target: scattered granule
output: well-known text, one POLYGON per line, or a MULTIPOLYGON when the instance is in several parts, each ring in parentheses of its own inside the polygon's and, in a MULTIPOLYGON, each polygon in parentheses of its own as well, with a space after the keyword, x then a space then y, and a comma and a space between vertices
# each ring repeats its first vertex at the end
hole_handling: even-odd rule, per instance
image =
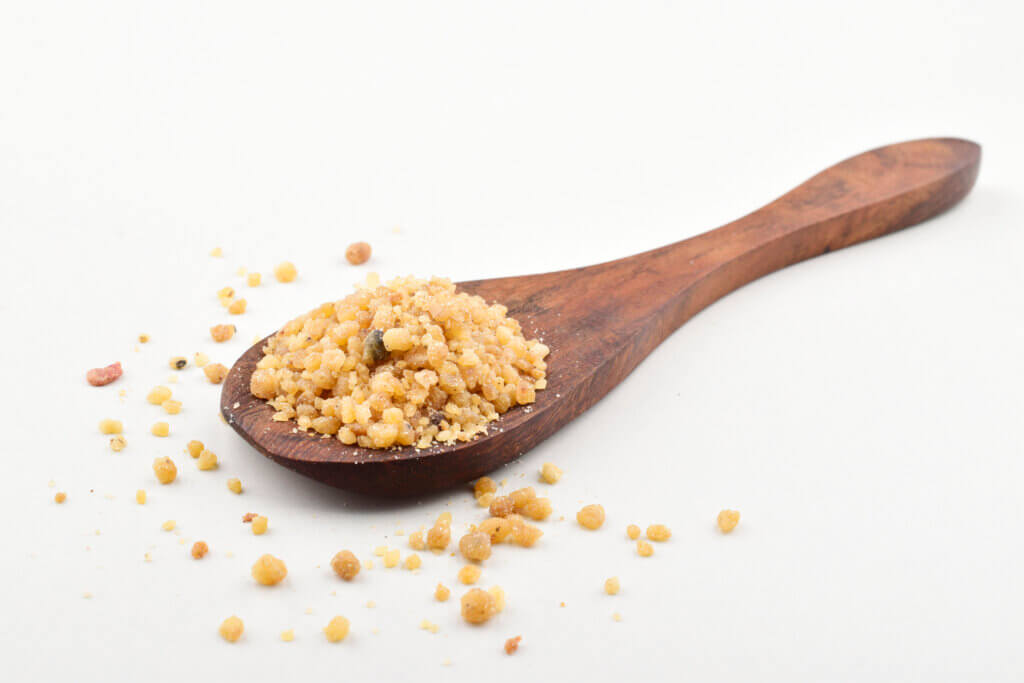
POLYGON ((155 405, 159 405, 169 398, 171 397, 171 390, 164 386, 157 386, 152 389, 145 395, 145 399, 155 405))
POLYGON ((177 376, 173 375, 169 375, 166 379, 166 382, 170 384, 175 384, 179 381, 177 376))
POLYGON ((481 531, 474 531, 464 535, 459 542, 459 549, 461 553, 467 560, 474 561, 483 561, 487 559, 491 556, 491 538, 488 533, 481 531))
POLYGON ((127 444, 125 437, 122 435, 118 435, 111 438, 109 442, 109 445, 112 451, 117 452, 123 451, 127 444))
POLYGON ((511 498, 515 512, 521 512, 528 503, 536 499, 536 493, 533 487, 525 487, 512 492, 509 497, 511 498))
POLYGON ((493 517, 507 517, 514 512, 514 506, 513 499, 509 496, 501 496, 494 498, 489 507, 489 514, 493 517))
POLYGON ((167 437, 169 434, 169 423, 160 421, 153 424, 151 428, 151 434, 158 437, 167 437))
POLYGON ((247 303, 244 298, 240 298, 231 302, 227 309, 230 314, 235 315, 239 315, 245 313, 247 307, 247 303))
POLYGON ((152 554, 149 552, 145 552, 144 555, 144 562, 151 563, 152 561, 152 554))
POLYGON ((67 497, 66 492, 57 492, 54 497, 54 501, 58 504, 62 504, 66 501, 67 497))
POLYGON ((496 494, 491 492, 487 492, 476 498, 477 504, 481 507, 490 509, 489 508, 496 496, 496 494))
POLYGON ((206 354, 201 352, 194 353, 193 359, 196 366, 200 368, 204 368, 208 364, 210 359, 206 354))
POLYGON ((239 276, 245 276, 247 272, 247 268, 243 266, 239 266, 236 270, 236 275, 239 276))
POLYGON ((247 285, 250 287, 258 287, 261 283, 261 274, 258 272, 254 272, 247 275, 247 285))
POLYGON ((360 563, 355 554, 348 550, 341 550, 333 556, 330 563, 333 570, 339 577, 346 581, 351 581, 357 576, 360 570, 360 563))
POLYGON ((632 540, 638 539, 641 533, 640 527, 634 524, 627 525, 626 533, 628 538, 632 540))
POLYGON ((487 493, 495 493, 497 490, 497 484, 490 478, 485 476, 477 480, 474 484, 474 497, 478 498, 487 493))
POLYGON ((201 441, 195 440, 190 440, 186 446, 186 450, 191 457, 196 458, 202 453, 204 449, 204 445, 201 441))
POLYGON ((210 256, 215 258, 219 258, 223 256, 223 251, 221 247, 214 247, 210 252, 210 256))
POLYGON ((717 520, 717 524, 722 533, 731 533, 736 527, 740 520, 740 514, 738 511, 725 509, 718 514, 717 520))
POLYGON ((513 522, 504 518, 498 517, 492 517, 483 521, 479 528, 480 531, 487 534, 490 538, 492 545, 505 541, 513 531, 513 522))
POLYGON ((180 414, 182 407, 182 402, 177 400, 172 399, 168 399, 161 404, 161 406, 167 414, 180 414))
POLYGON ((228 368, 219 363, 207 364, 203 369, 205 375, 211 384, 220 384, 228 373, 228 368))
POLYGON ((404 564, 405 569, 410 570, 415 570, 421 568, 422 562, 420 556, 414 553, 406 557, 404 564))
POLYGON ((186 368, 188 363, 187 357, 179 356, 174 357, 170 358, 168 363, 170 368, 174 370, 182 370, 186 368))
POLYGON ((290 642, 294 641, 295 635, 293 629, 288 629, 281 632, 280 637, 281 641, 286 642, 290 642))
POLYGON ((167 456, 154 459, 152 466, 156 477, 161 484, 169 484, 175 480, 177 475, 177 469, 175 463, 167 456))
POLYGON ((384 556, 383 561, 385 568, 393 568, 399 564, 400 558, 400 551, 397 549, 388 549, 384 556))
POLYGON ((147 499, 147 495, 146 491, 142 489, 138 489, 135 494, 135 499, 137 504, 141 505, 145 504, 147 499))
POLYGON ((476 565, 466 565, 460 569, 457 576, 458 580, 465 585, 471 585, 476 583, 479 579, 482 572, 480 567, 476 565))
POLYGON ((173 531, 176 527, 176 520, 168 520, 161 524, 161 529, 164 531, 173 531))
POLYGON ((637 554, 643 557, 648 557, 654 554, 654 550, 653 546, 649 543, 643 540, 637 540, 637 554))
POLYGON ((602 526, 605 520, 605 512, 602 506, 598 504, 592 504, 583 507, 580 511, 577 512, 576 518, 579 524, 583 527, 590 530, 597 530, 602 526))
POLYGON ((123 425, 121 421, 107 418, 109 419, 104 419, 99 422, 99 431, 103 434, 111 435, 112 434, 121 434, 123 431, 123 425))
POLYGON ((240 479, 236 478, 229 478, 227 481, 227 488, 232 492, 236 494, 241 494, 243 489, 240 479))
POLYGON ((513 523, 511 536, 512 542, 522 547, 532 547, 543 535, 543 531, 539 528, 519 520, 513 523))
POLYGON ((293 263, 285 261, 279 264, 274 268, 274 275, 277 280, 282 283, 288 283, 294 281, 297 276, 297 270, 293 263))
POLYGON ((148 343, 150 340, 150 336, 147 334, 138 334, 138 341, 141 343, 148 343))
POLYGON ((504 645, 504 650, 507 655, 511 655, 517 652, 520 643, 522 639, 522 635, 507 639, 504 645))
POLYGON ((253 521, 258 515, 257 513, 250 512, 243 515, 242 522, 245 523, 249 523, 253 521))
POLYGON ((368 559, 363 562, 363 568, 366 570, 372 570, 374 566, 374 563, 372 559, 368 559))
POLYGON ((617 595, 620 590, 620 581, 618 577, 611 577, 606 580, 604 584, 604 590, 606 594, 611 595, 617 595))
POLYGON ((563 601, 559 603, 559 607, 561 608, 565 608, 567 606, 565 602, 563 601))
POLYGON ((506 317, 503 305, 487 306, 481 298, 457 292, 449 280, 402 278, 383 286, 370 284, 342 300, 328 303, 288 323, 263 346, 263 355, 250 379, 250 392, 272 405, 276 421, 294 420, 300 429, 334 436, 344 443, 366 448, 389 448, 393 446, 429 447, 436 442, 447 444, 474 439, 511 407, 535 402, 534 382, 545 374, 548 348, 536 340, 526 341, 517 322, 506 317))
POLYGON ((308 615, 312 615, 313 613, 313 609, 312 607, 308 607, 304 610, 304 614, 308 615))
POLYGON ((376 603, 372 600, 368 600, 365 604, 366 608, 370 608, 371 609, 376 607, 376 603))
POLYGON ((617 612, 616 612, 614 613, 613 613, 612 617, 614 621, 619 622, 623 621, 623 618, 621 614, 617 612))
POLYGON ((229 324, 221 324, 211 327, 210 330, 211 337, 215 342, 222 343, 228 341, 233 337, 237 329, 235 325, 229 324))
POLYGON ((383 557, 387 553, 388 549, 387 545, 382 545, 375 547, 374 552, 374 556, 383 557))
POLYGON ((82 593, 82 597, 85 599, 90 599, 94 596, 91 592, 87 591, 82 593))
POLYGON ((671 530, 666 526, 662 524, 653 524, 648 526, 646 533, 647 538, 652 541, 659 542, 663 542, 668 541, 671 537, 671 530))
POLYGON ((350 625, 349 620, 342 616, 335 616, 324 629, 324 632, 327 640, 332 643, 343 641, 349 633, 350 625))
POLYGON ((541 480, 548 484, 554 484, 559 481, 563 473, 561 469, 552 463, 544 463, 540 470, 540 476, 541 480))
POLYGON ((423 619, 420 624, 420 628, 423 630, 427 630, 434 634, 438 633, 440 628, 437 624, 433 623, 426 619, 423 619))
POLYGON ((93 386, 103 386, 111 383, 123 375, 123 370, 119 361, 107 366, 88 370, 86 377, 89 384, 93 386))
POLYGON ((234 643, 239 640, 244 630, 244 625, 241 619, 236 616, 231 616, 223 621, 219 628, 219 633, 226 641, 234 643))
POLYGON ((251 522, 252 533, 255 535, 262 535, 267 531, 268 525, 268 518, 258 514, 251 522))
POLYGON ((494 598, 489 592, 479 588, 474 588, 467 592, 461 599, 461 614, 465 621, 472 624, 482 624, 491 618, 496 612, 496 607, 494 598))
POLYGON ((56 482, 52 479, 48 481, 47 485, 49 488, 53 488, 56 486, 56 482))
POLYGON ((448 588, 441 583, 438 583, 435 589, 434 596, 437 601, 441 602, 445 602, 449 599, 451 592, 448 588))
POLYGON ((426 549, 423 533, 422 531, 416 531, 409 535, 408 543, 411 548, 415 550, 422 550, 426 549))
POLYGON ((263 554, 252 567, 251 572, 254 579, 260 584, 269 586, 278 584, 287 576, 287 567, 283 561, 269 554, 263 554))
MULTIPOLYGON (((453 520, 452 512, 448 511, 445 511, 438 515, 437 519, 435 520, 435 524, 441 524, 445 525, 450 526, 453 520)), ((446 505, 451 505, 450 500, 446 505)))
POLYGON ((449 524, 442 523, 439 519, 430 529, 427 534, 427 545, 430 549, 440 551, 446 549, 450 542, 451 533, 449 524))
POLYGON ((505 609, 506 603, 506 596, 504 590, 499 586, 493 586, 488 589, 488 591, 494 599, 495 603, 495 613, 500 613, 505 609))
POLYGON ((349 263, 353 265, 361 265, 368 261, 372 252, 371 246, 365 242, 357 242, 349 245, 345 251, 345 256, 349 263))
POLYGON ((208 553, 209 549, 208 544, 204 541, 196 541, 191 548, 191 556, 195 559, 201 559, 208 553))
POLYGON ((535 520, 543 520, 548 518, 553 511, 551 501, 547 498, 536 498, 527 502, 522 509, 522 514, 525 516, 535 520))
POLYGON ((212 470, 218 468, 218 458, 213 452, 204 448, 197 459, 197 466, 199 470, 206 471, 212 470))

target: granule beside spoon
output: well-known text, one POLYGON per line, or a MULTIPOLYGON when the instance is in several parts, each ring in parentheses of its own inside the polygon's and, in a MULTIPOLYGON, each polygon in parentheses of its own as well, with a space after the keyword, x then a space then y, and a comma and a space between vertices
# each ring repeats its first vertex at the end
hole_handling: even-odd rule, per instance
POLYGON ((536 404, 511 409, 476 440, 418 450, 411 447, 381 450, 359 448, 297 430, 294 422, 273 422, 273 409, 249 392, 250 378, 262 353, 263 341, 250 348, 235 363, 223 384, 221 410, 230 425, 250 444, 277 463, 332 486, 377 496, 408 496, 451 487, 483 475, 522 455, 596 402, 623 379, 667 336, 705 307, 748 282, 789 265, 925 221, 952 207, 970 191, 978 174, 981 151, 979 145, 959 138, 917 140, 883 147, 852 157, 826 170, 766 206, 732 223, 683 241, 615 261, 559 272, 458 283, 460 289, 506 305, 529 335, 539 335, 550 349, 546 390, 537 392, 536 404))

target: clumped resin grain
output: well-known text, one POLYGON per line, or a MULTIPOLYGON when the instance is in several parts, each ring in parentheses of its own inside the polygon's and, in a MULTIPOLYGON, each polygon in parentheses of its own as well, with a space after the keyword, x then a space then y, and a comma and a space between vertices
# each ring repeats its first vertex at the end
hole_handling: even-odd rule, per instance
POLYGON ((448 279, 430 279, 398 278, 382 286, 370 283, 344 299, 327 303, 287 324, 268 341, 249 385, 253 395, 266 400, 275 410, 275 421, 294 420, 301 429, 334 436, 346 444, 369 448, 412 446, 419 448, 472 440, 513 406, 534 403, 537 390, 546 386, 546 357, 550 349, 539 341, 525 339, 520 325, 501 304, 487 305, 482 298, 459 292, 448 279))

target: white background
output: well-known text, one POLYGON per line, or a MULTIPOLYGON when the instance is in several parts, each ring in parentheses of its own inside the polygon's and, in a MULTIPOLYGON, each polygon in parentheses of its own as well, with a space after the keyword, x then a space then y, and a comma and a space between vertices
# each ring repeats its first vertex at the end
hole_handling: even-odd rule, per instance
POLYGON ((529 675, 554 680, 1019 680, 1024 674, 1021 400, 1024 107, 1018 2, 698 3, 508 2, 504 3, 66 2, 0 2, 0 197, 4 460, 0 675, 5 681, 281 680, 513 679, 529 675), (602 502, 609 520, 597 534, 554 520, 536 549, 499 548, 481 582, 506 588, 509 609, 481 629, 461 623, 456 602, 433 602, 436 581, 455 587, 456 558, 427 555, 420 574, 375 568, 349 586, 333 578, 326 562, 343 546, 365 558, 382 542, 408 549, 396 529, 412 530, 450 508, 458 529, 482 517, 465 491, 396 504, 353 497, 284 471, 245 446, 217 417, 218 392, 192 367, 172 389, 186 404, 163 441, 147 431, 163 414, 143 396, 168 377, 167 358, 202 350, 228 365, 258 336, 320 302, 340 297, 369 270, 470 279, 582 266, 677 241, 736 218, 845 157, 885 143, 936 135, 963 136, 984 144, 978 187, 958 208, 926 225, 784 270, 725 298, 684 326, 599 405, 496 477, 533 484, 539 464, 552 460, 567 471, 561 484, 542 488, 569 521, 582 502, 602 502), (226 284, 241 289, 250 304, 233 342, 215 346, 206 329, 228 319, 213 293, 226 284), (648 560, 636 557, 624 526, 669 523, 675 535, 648 560), (253 585, 248 567, 264 551, 286 559, 290 576, 272 590, 253 585), (198 437, 222 457, 220 471, 199 473, 181 447, 198 437), (84 371, 116 360, 126 365, 125 378, 103 390, 86 386, 84 371), (114 455, 95 423, 106 416, 124 419, 129 447, 114 455), (182 474, 173 486, 157 486, 149 465, 158 454, 174 456, 182 474), (215 635, 220 620, 234 612, 247 623, 244 639, 232 647, 215 635), (335 613, 351 618, 352 636, 328 646, 319 630, 335 613), (713 519, 723 506, 742 510, 742 524, 731 537, 717 534, 713 519), (347 266, 342 250, 357 238, 373 244, 368 268, 347 266), (272 283, 270 268, 287 257, 299 266, 296 284, 272 283), (255 538, 239 520, 249 510, 269 515, 271 532, 255 538), (234 273, 239 266, 262 271, 269 284, 249 291, 234 273), (200 563, 186 553, 200 537, 212 547, 200 563), (224 488, 227 476, 240 476, 247 490, 238 498, 224 488), (603 596, 603 580, 621 576, 622 594, 603 596), (514 658, 500 652, 505 638, 525 638, 514 658), (437 636, 417 628, 424 617, 441 625, 437 636), (137 487, 150 491, 146 507, 133 503, 137 487), (166 519, 177 519, 180 535, 159 530, 166 519), (296 629, 295 643, 277 640, 284 628, 296 629), (140 331, 153 341, 134 351, 140 331))

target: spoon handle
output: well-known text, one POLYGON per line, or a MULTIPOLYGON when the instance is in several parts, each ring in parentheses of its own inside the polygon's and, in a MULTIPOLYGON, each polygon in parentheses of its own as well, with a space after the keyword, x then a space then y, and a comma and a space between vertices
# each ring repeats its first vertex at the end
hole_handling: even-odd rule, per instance
POLYGON ((725 226, 664 248, 687 277, 688 292, 675 323, 680 324, 706 306, 744 284, 786 266, 922 222, 952 207, 970 191, 979 171, 981 146, 963 139, 936 138, 907 142, 883 147, 849 158, 822 172, 771 203, 725 226))

